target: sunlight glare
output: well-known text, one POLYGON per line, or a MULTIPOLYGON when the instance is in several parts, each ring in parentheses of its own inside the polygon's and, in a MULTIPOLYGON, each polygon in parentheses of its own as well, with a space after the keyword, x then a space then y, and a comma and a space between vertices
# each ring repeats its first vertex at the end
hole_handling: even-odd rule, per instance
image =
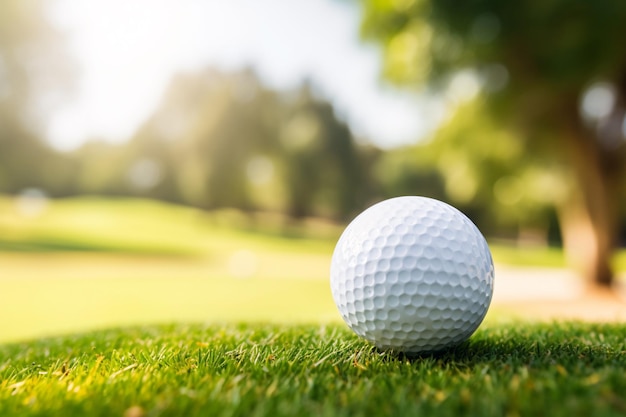
POLYGON ((70 38, 70 49, 79 61, 82 71, 79 87, 82 93, 78 100, 61 112, 50 127, 50 135, 55 146, 73 148, 84 134, 105 136, 109 139, 122 141, 132 134, 137 125, 153 112, 173 72, 194 53, 185 48, 184 38, 190 37, 187 31, 183 29, 183 20, 186 2, 139 0, 129 2, 120 0, 80 2, 73 0, 62 0, 53 17, 58 25, 77 35, 70 38))
POLYGON ((268 87, 280 89, 293 88, 308 79, 322 95, 333 102, 338 115, 350 125, 357 136, 367 138, 384 147, 413 141, 432 127, 431 118, 414 116, 427 112, 430 104, 427 99, 380 84, 380 52, 359 40, 359 14, 355 5, 329 0, 304 0, 296 2, 273 0, 258 2, 251 0, 214 1, 174 0, 58 0, 50 11, 53 23, 66 34, 70 53, 75 59, 81 74, 73 100, 55 111, 48 126, 47 137, 56 148, 63 150, 75 149, 90 138, 118 142, 126 141, 156 109, 172 76, 183 71, 197 71, 210 67, 226 72, 251 67, 268 87))

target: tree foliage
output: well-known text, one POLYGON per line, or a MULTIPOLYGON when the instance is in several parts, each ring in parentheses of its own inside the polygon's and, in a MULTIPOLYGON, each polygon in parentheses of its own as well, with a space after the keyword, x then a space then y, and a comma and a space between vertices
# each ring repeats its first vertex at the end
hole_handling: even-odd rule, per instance
POLYGON ((548 188, 528 209, 548 203, 557 209, 566 247, 584 275, 600 285, 611 285, 610 257, 617 240, 620 206, 624 193, 626 157, 625 125, 626 93, 626 56, 618 39, 626 39, 626 3, 612 0, 586 1, 557 0, 505 3, 497 0, 472 0, 464 2, 445 0, 363 0, 364 12, 362 28, 364 37, 381 43, 384 53, 384 76, 398 84, 444 92, 460 86, 467 93, 472 81, 481 88, 480 98, 470 104, 451 103, 449 108, 456 112, 436 135, 432 146, 441 150, 437 156, 451 198, 508 202, 511 208, 526 212, 525 195, 539 183, 548 188), (512 154, 503 159, 493 158, 499 148, 512 154))
POLYGON ((312 88, 306 84, 292 91, 275 91, 264 86, 251 70, 228 74, 209 69, 195 73, 181 74, 173 80, 159 107, 127 145, 115 146, 93 143, 76 152, 76 159, 81 162, 80 188, 83 192, 140 195, 193 205, 207 209, 236 208, 248 211, 265 210, 285 212, 293 218, 318 215, 340 218, 350 217, 370 196, 366 149, 357 145, 348 127, 336 117, 331 104, 315 96, 312 88))
POLYGON ((53 192, 59 190, 68 166, 62 157, 53 153, 40 139, 42 128, 51 109, 72 90, 72 64, 65 52, 62 35, 46 20, 44 1, 35 0, 8 0, 0 3, 0 189, 13 193, 27 187, 45 187, 53 192))

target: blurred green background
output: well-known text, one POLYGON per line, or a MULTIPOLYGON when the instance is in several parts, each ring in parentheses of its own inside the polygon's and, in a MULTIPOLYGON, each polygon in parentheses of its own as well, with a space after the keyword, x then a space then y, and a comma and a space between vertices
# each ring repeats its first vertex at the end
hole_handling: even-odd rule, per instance
MULTIPOLYGON (((8 0, 0 4, 0 211, 0 341, 86 328, 143 322, 182 320, 338 320, 326 283, 330 254, 344 224, 375 201, 399 195, 424 195, 447 201, 469 215, 491 242, 497 263, 573 268, 591 287, 614 288, 625 262, 619 250, 626 239, 626 55, 619 40, 626 38, 626 2, 605 0, 593 2, 559 0, 514 4, 492 0, 471 1, 377 0, 352 1, 312 0, 288 6, 276 1, 256 2, 260 21, 232 20, 253 6, 244 0, 225 7, 213 1, 152 4, 141 1, 122 3, 62 1, 8 0), (295 36, 270 37, 266 46, 281 53, 262 57, 259 62, 289 61, 289 55, 320 56, 336 47, 328 36, 297 27, 300 20, 352 29, 346 44, 373 57, 382 78, 363 81, 368 89, 387 89, 424 128, 406 140, 392 144, 350 115, 350 106, 374 107, 372 95, 346 104, 315 76, 326 73, 347 85, 351 70, 357 79, 360 62, 341 49, 337 58, 305 61, 292 83, 276 84, 264 66, 248 57, 235 66, 217 61, 175 66, 138 123, 115 141, 85 128, 78 142, 65 146, 75 127, 90 123, 89 113, 60 116, 59 110, 90 88, 87 61, 77 44, 104 60, 97 67, 112 77, 97 88, 121 89, 114 78, 139 71, 149 78, 151 57, 188 47, 191 55, 202 53, 204 44, 222 44, 236 52, 238 36, 252 39, 287 25, 295 36), (204 10, 206 19, 224 22, 212 36, 194 33, 197 51, 176 37, 199 13, 184 14, 185 8, 204 10), (175 20, 176 26, 159 27, 158 18, 175 20), (110 50, 99 49, 98 39, 111 40, 110 50), (417 97, 422 104, 411 107, 405 96, 417 97), (130 44, 135 30, 144 36, 130 44)), ((100 101, 101 113, 128 113, 135 90, 121 90, 116 103, 100 101)), ((390 114, 378 109, 374 117, 392 135, 390 114)), ((255 54, 241 47, 241 57, 255 54)))

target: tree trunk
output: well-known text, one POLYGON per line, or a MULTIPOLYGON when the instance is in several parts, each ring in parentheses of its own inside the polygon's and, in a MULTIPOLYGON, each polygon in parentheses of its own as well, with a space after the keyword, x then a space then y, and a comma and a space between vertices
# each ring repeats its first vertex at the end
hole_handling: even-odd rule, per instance
POLYGON ((612 234, 608 229, 606 221, 598 221, 596 216, 584 202, 579 198, 575 201, 571 200, 557 208, 567 262, 572 267, 584 278, 591 288, 609 288, 613 285, 614 279, 613 272, 611 268, 611 259, 614 248, 612 234))
POLYGON ((574 176, 573 190, 570 198, 557 208, 566 256, 569 262, 587 281, 591 288, 608 289, 614 285, 614 276, 611 264, 612 255, 616 247, 618 230, 618 187, 620 176, 618 171, 622 167, 613 160, 610 152, 602 148, 602 144, 580 124, 579 120, 570 119, 568 137, 563 138, 564 152, 569 160, 574 176))

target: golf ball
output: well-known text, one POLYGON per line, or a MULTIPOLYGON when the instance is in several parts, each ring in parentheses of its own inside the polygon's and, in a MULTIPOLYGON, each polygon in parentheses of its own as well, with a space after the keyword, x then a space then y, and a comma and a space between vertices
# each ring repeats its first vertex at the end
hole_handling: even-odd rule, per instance
POLYGON ((486 241, 476 226, 462 212, 443 202, 425 197, 405 196, 382 201, 365 210, 349 224, 339 239, 333 254, 330 273, 332 295, 342 317, 354 332, 384 350, 392 350, 411 354, 437 351, 459 344, 471 336, 485 317, 493 295, 494 269, 491 254, 486 241))

